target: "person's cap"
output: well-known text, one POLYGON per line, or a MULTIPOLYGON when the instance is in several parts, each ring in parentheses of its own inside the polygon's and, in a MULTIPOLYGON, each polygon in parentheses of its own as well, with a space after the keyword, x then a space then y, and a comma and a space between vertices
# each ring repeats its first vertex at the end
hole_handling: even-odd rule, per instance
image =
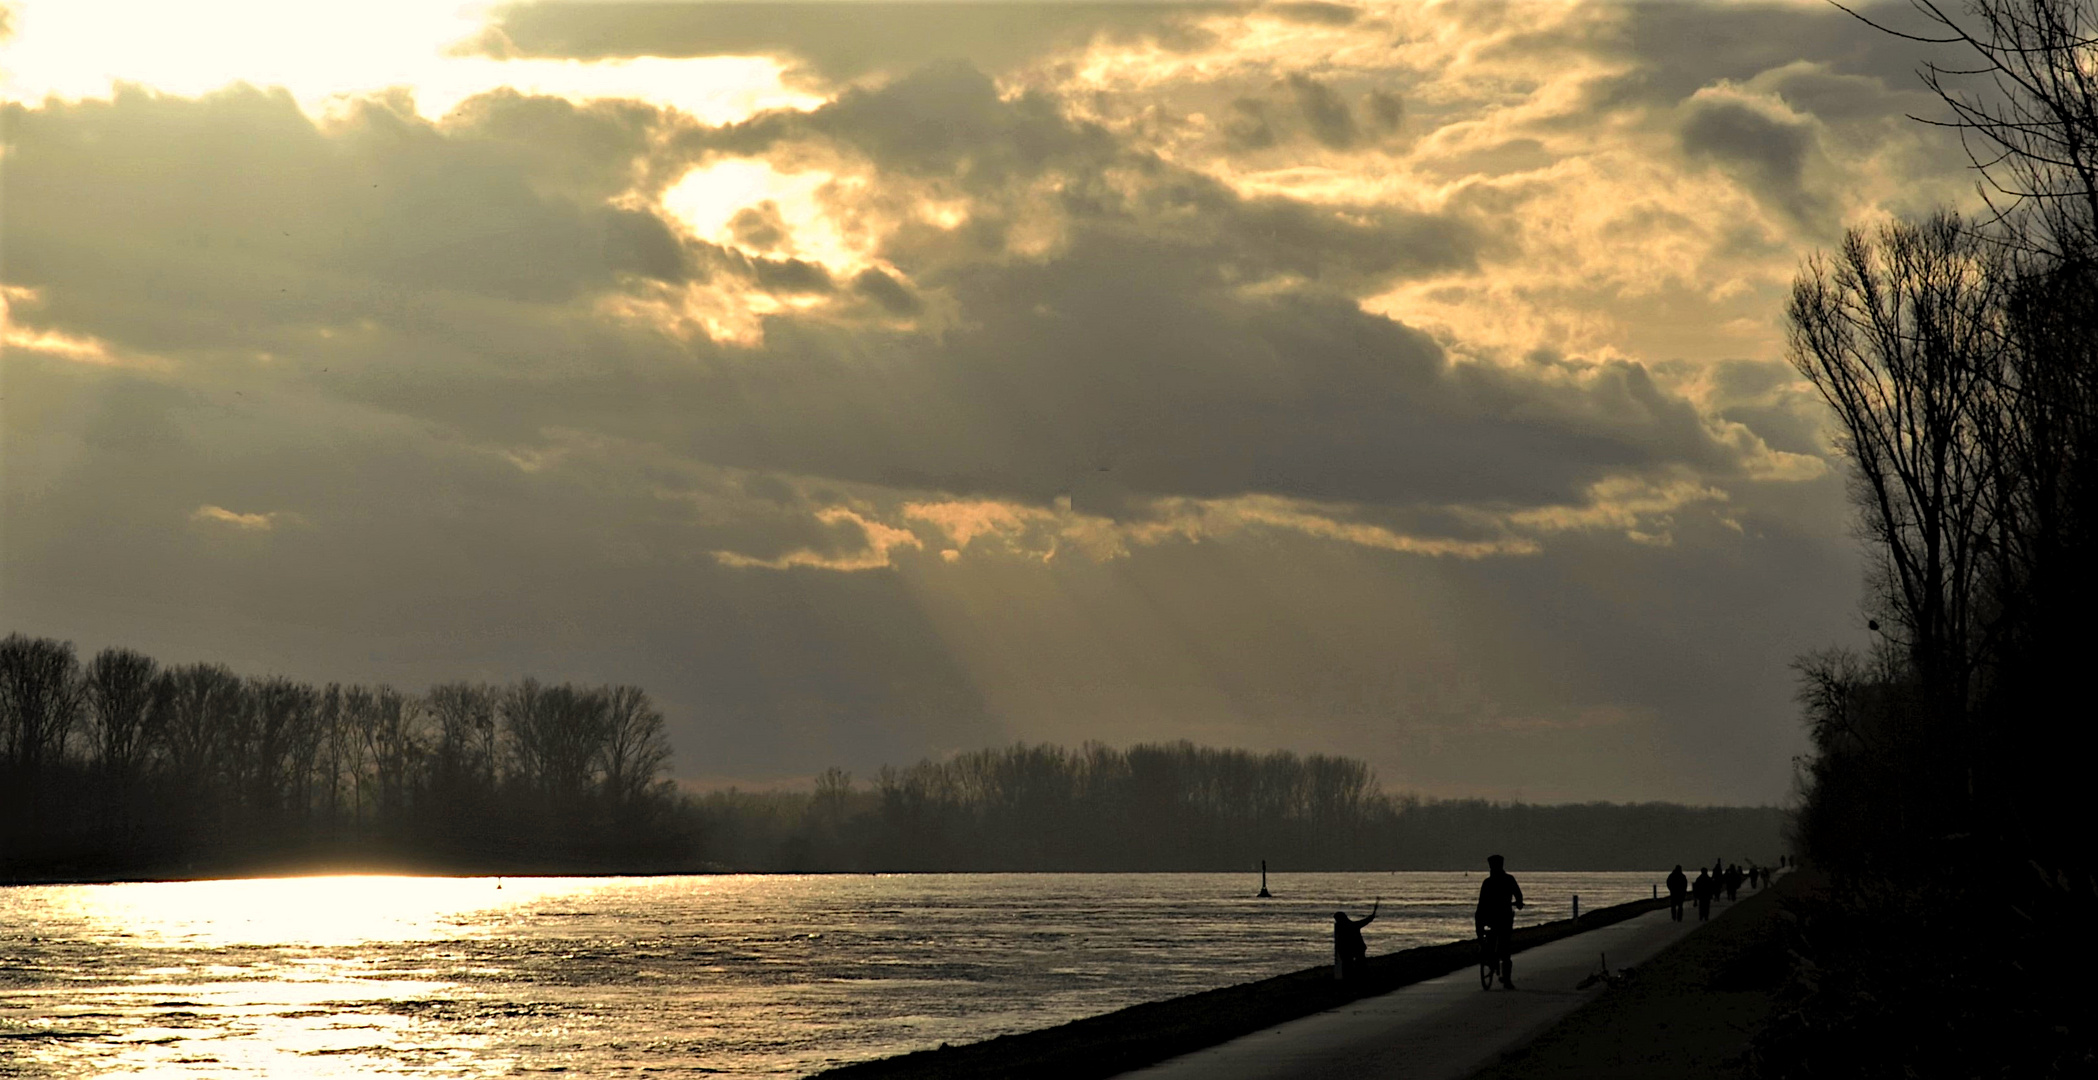
POLYGON ((1487 860, 1490 866, 1497 866, 1503 864, 1505 860, 1502 855, 1495 854, 1489 856, 1487 860))

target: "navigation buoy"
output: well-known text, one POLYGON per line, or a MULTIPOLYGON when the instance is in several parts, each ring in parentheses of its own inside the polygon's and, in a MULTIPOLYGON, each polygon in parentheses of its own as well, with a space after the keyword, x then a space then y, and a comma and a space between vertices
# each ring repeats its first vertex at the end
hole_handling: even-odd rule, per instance
POLYGON ((1261 886, 1257 894, 1256 898, 1272 898, 1272 895, 1267 886, 1267 865, 1264 859, 1261 862, 1261 886))

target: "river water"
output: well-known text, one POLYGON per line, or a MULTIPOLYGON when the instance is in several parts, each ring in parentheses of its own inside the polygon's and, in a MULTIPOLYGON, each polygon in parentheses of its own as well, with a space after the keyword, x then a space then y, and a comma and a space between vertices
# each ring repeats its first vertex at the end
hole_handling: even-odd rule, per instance
MULTIPOLYGON (((0 888, 0 1075, 309 1076, 480 1076, 537 1071, 793 1078, 836 1064, 1037 1028, 1136 1004, 1328 963, 1332 911, 1343 906, 1359 917, 1381 896, 1383 913, 1365 932, 1374 954, 1468 936, 1478 875, 1412 872, 1276 875, 1273 900, 1254 900, 1257 878, 1241 874, 740 875, 521 879, 359 876, 0 888)), ((1520 873, 1529 902, 1521 924, 1564 917, 1576 893, 1585 909, 1648 896, 1656 875, 1641 873, 1520 873)))

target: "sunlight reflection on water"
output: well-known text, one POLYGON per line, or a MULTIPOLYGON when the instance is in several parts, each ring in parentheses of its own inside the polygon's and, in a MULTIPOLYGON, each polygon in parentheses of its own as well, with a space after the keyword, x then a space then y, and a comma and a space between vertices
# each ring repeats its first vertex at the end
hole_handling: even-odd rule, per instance
MULTIPOLYGON (((1124 1006, 1320 964, 1328 956, 1331 911, 1384 898, 1383 916, 1366 932, 1376 953, 1467 936, 1475 879, 1457 873, 1302 874, 1276 878, 1278 900, 1256 901, 1244 874, 818 875, 497 879, 363 876, 0 888, 0 1074, 229 1076, 488 1075, 563 1067, 593 1076, 638 1071, 792 1077, 843 1062, 1039 1027, 1124 1006)), ((1572 892, 1589 908, 1649 895, 1648 874, 1523 874, 1532 903, 1523 921, 1564 917, 1572 892)))

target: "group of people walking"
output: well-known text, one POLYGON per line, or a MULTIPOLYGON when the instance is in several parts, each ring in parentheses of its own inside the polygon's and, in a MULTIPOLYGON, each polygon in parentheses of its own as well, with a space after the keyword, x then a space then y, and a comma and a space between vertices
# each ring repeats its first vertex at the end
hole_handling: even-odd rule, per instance
POLYGON ((1759 890, 1771 881, 1772 871, 1753 863, 1745 870, 1738 864, 1727 864, 1716 858, 1712 867, 1700 869, 1694 882, 1687 878, 1683 868, 1679 863, 1666 879, 1671 901, 1671 917, 1676 921, 1684 920, 1686 900, 1694 900, 1699 921, 1707 921, 1710 917, 1712 904, 1723 892, 1728 902, 1735 900, 1744 884, 1759 890))

